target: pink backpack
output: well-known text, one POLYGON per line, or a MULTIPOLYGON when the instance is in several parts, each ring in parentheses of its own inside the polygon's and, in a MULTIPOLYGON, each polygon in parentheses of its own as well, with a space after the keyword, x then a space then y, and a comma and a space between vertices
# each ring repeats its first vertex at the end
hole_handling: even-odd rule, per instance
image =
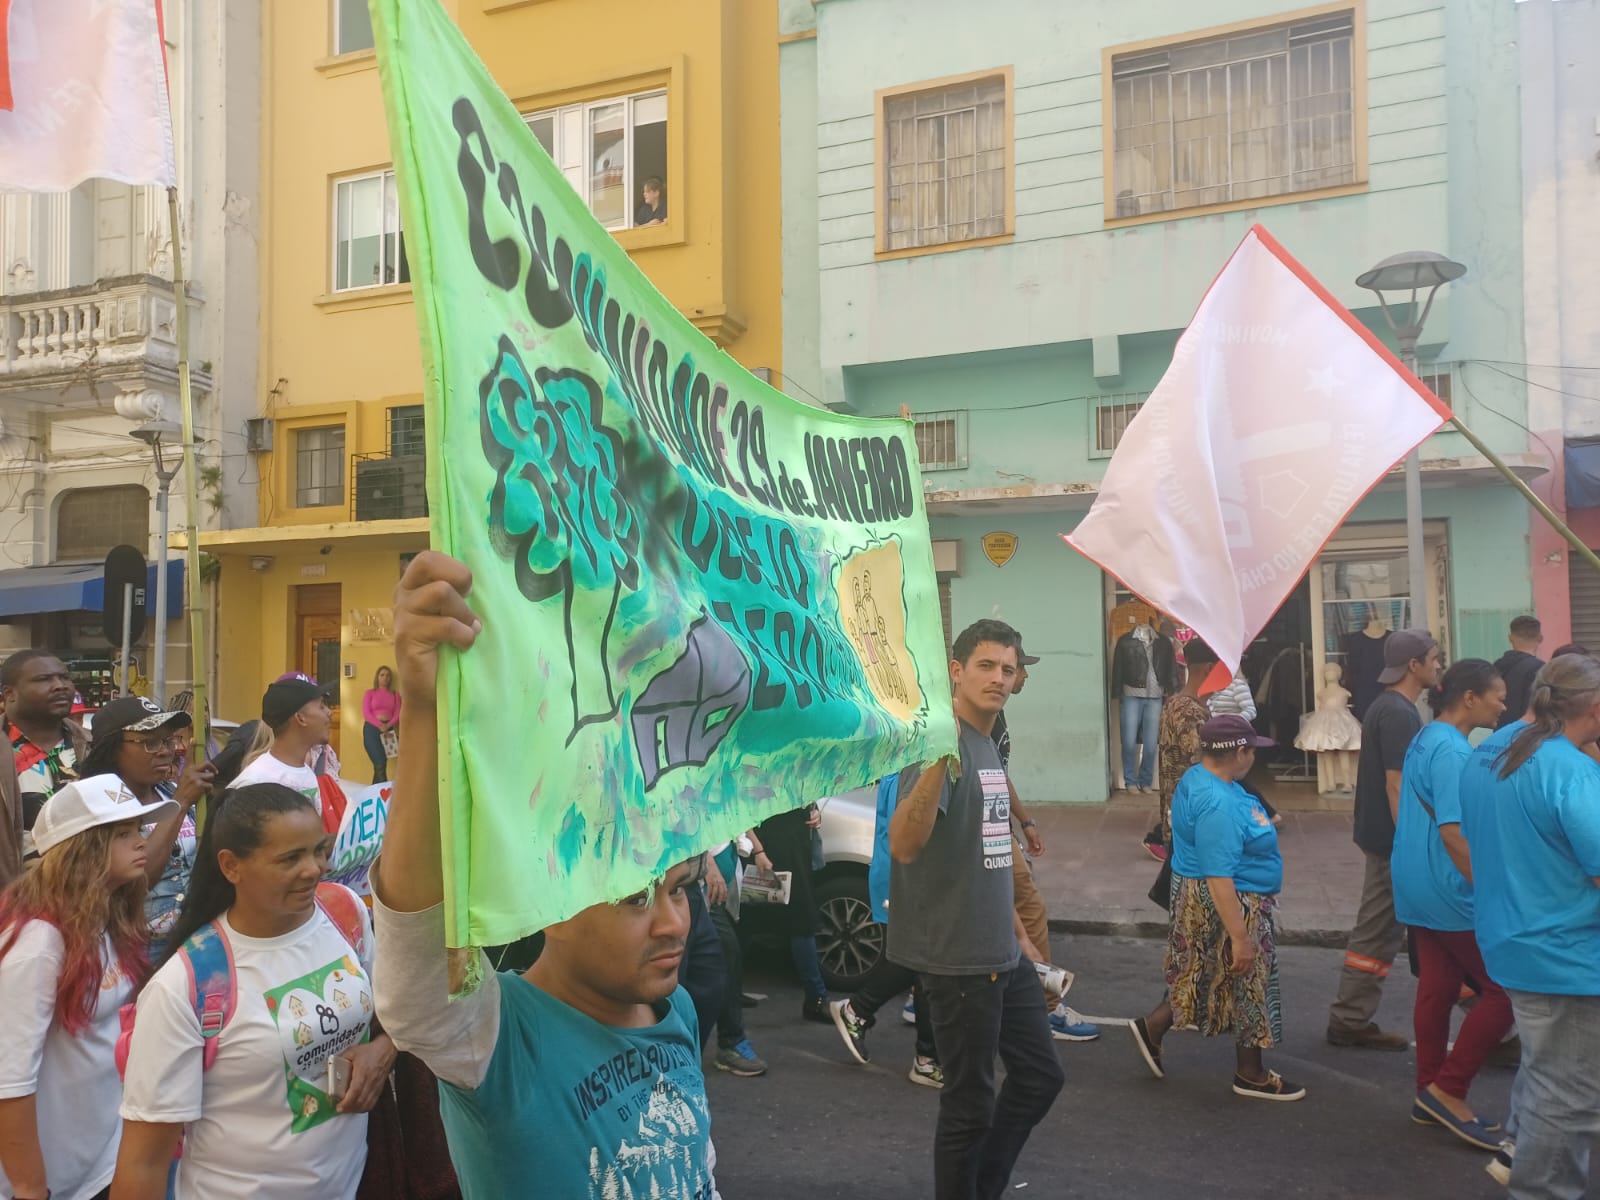
MULTIPOLYGON (((203 1041, 203 1069, 210 1070, 219 1049, 219 1036, 233 1015, 237 1005, 237 979, 231 947, 220 923, 213 920, 195 931, 177 951, 186 967, 190 985, 190 999, 199 1022, 203 1041)), ((342 885, 323 882, 316 888, 316 904, 358 955, 365 930, 362 900, 342 885)), ((114 1051, 119 1075, 124 1077, 135 1023, 136 1003, 130 1002, 119 1010, 120 1030, 114 1051)))

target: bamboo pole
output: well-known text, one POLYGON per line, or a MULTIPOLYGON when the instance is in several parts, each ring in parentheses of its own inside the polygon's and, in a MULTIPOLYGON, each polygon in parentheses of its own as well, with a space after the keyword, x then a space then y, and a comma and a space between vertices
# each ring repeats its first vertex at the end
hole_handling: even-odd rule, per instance
POLYGON ((1487 446, 1457 417, 1451 416, 1451 423, 1483 457, 1489 460, 1508 482, 1512 484, 1539 513, 1570 545, 1593 568, 1600 572, 1600 557, 1579 538, 1543 500, 1493 451, 1487 446))
MULTIPOLYGON (((203 585, 201 577, 198 521, 199 492, 189 351, 189 317, 181 242, 180 205, 177 187, 167 188, 176 308, 175 322, 178 358, 177 370, 186 496, 186 609, 189 625, 193 680, 193 715, 197 753, 203 761, 209 745, 209 712, 207 688, 209 660, 203 585)), ((167 548, 162 546, 163 570, 167 548)), ((166 620, 163 612, 158 619, 166 620)))

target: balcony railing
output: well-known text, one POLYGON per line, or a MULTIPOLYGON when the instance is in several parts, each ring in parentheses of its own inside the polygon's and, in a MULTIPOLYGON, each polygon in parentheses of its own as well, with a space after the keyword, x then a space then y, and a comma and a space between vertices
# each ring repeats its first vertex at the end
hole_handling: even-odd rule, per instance
POLYGON ((371 521, 426 517, 428 513, 425 460, 421 455, 394 456, 370 455, 352 455, 352 518, 357 521, 371 521))

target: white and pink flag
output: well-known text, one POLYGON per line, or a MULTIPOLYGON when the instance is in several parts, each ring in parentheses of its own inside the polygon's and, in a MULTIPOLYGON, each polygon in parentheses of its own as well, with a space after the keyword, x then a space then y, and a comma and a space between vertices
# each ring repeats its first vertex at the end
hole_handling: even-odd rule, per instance
POLYGON ((63 191, 93 177, 138 185, 174 186, 176 179, 173 136, 159 0, 0 0, 0 190, 63 191))
POLYGON ((1252 638, 1266 625, 1351 510, 1391 468, 1450 417, 1450 410, 1259 225, 1252 227, 1211 286, 1176 346, 1169 368, 1120 441, 1090 512, 1066 541, 1145 600, 1207 640, 1231 674, 1252 638))

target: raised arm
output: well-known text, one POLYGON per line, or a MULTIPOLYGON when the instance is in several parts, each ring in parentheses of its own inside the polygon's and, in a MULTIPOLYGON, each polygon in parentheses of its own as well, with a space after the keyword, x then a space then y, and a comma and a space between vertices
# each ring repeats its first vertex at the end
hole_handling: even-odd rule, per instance
POLYGON ((438 733, 436 691, 439 646, 446 645, 461 650, 470 649, 481 627, 464 599, 473 585, 470 570, 458 561, 430 550, 413 558, 395 592, 396 675, 403 704, 400 716, 404 735, 387 820, 382 853, 373 871, 374 883, 387 907, 396 912, 419 912, 441 903, 444 897, 438 785, 438 733))

